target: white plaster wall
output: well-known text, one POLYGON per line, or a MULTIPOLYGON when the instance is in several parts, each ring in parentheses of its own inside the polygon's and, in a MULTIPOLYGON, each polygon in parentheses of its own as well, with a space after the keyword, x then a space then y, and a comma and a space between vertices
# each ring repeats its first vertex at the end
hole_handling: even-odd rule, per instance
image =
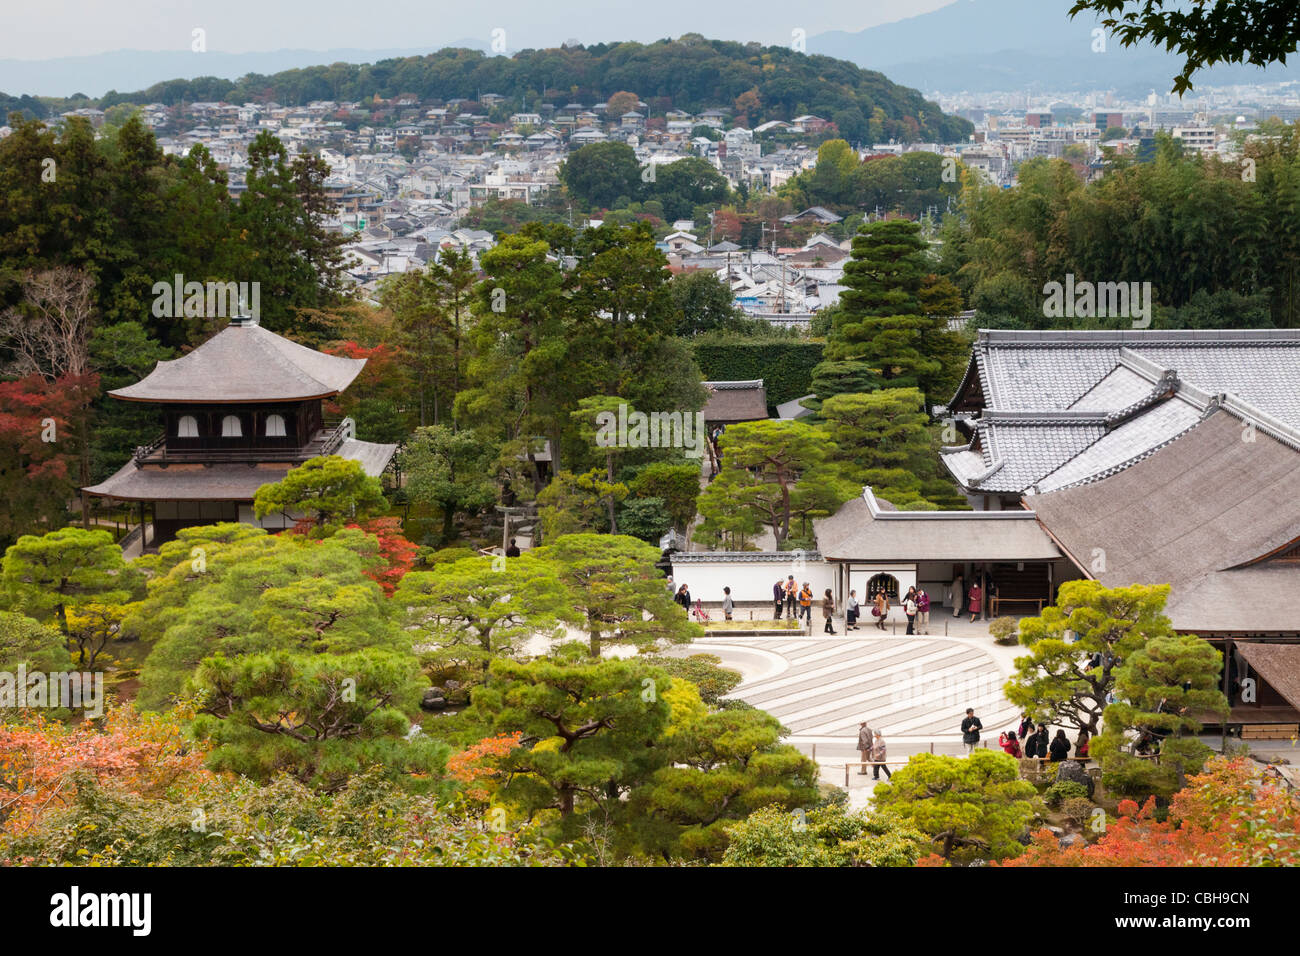
POLYGON ((688 585, 692 598, 719 604, 723 598, 723 587, 729 586, 736 602, 772 602, 772 585, 779 579, 783 581, 792 573, 798 584, 809 582, 818 601, 826 589, 831 588, 835 592, 835 566, 822 561, 797 561, 793 553, 789 562, 692 562, 673 565, 674 590, 684 584, 688 585))

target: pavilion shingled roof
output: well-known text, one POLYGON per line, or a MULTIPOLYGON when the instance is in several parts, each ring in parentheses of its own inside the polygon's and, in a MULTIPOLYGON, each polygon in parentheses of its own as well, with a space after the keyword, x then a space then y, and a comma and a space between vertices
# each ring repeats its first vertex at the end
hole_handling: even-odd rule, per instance
POLYGON ((159 362, 151 373, 135 384, 109 392, 110 396, 127 401, 178 403, 226 403, 298 401, 331 396, 345 390, 365 365, 365 360, 332 356, 306 347, 253 324, 231 325, 180 359, 159 362))

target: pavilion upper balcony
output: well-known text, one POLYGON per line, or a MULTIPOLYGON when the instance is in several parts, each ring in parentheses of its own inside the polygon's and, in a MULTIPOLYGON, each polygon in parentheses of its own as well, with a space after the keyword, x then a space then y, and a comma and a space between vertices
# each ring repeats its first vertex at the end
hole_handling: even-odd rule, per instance
POLYGON ((355 423, 349 417, 320 429, 305 445, 298 446, 242 444, 236 447, 167 448, 165 432, 147 445, 137 447, 133 455, 134 465, 210 464, 246 463, 250 465, 271 462, 301 463, 315 457, 337 453, 344 442, 355 437, 355 423))

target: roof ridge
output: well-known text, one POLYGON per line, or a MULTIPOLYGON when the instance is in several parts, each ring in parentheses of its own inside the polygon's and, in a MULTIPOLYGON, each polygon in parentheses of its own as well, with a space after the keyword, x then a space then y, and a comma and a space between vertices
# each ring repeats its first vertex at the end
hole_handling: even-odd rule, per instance
POLYGON ((1072 329, 1044 330, 978 329, 977 342, 985 346, 992 344, 1004 346, 1038 346, 1059 344, 1111 346, 1119 342, 1129 342, 1147 346, 1165 344, 1221 346, 1234 345, 1293 343, 1300 344, 1300 331, 1293 329, 1244 329, 1078 330, 1072 329))

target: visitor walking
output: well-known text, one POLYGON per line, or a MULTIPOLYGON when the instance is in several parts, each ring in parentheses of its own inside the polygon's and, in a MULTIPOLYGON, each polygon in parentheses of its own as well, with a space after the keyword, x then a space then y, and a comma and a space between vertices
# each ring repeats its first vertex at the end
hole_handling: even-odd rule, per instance
POLYGON ((734 604, 731 594, 731 589, 728 587, 724 587, 723 609, 725 621, 731 621, 733 616, 734 604))
POLYGON ((887 780, 891 778, 891 773, 885 763, 887 759, 887 748, 882 733, 876 732, 874 736, 871 754, 873 765, 873 780, 879 780, 879 774, 883 769, 887 780))
POLYGON ((679 588, 674 598, 677 603, 689 612, 691 604, 691 599, 687 584, 683 583, 679 588))
POLYGON ((928 636, 928 629, 930 613, 930 599, 928 593, 922 588, 918 588, 916 595, 916 605, 917 609, 916 620, 916 633, 928 636))
POLYGON ((971 615, 970 621, 974 623, 981 612, 982 607, 983 593, 978 580, 972 584, 967 596, 967 609, 971 615))
POLYGON ((965 717, 961 723, 962 738, 968 754, 972 754, 980 740, 980 732, 982 728, 982 723, 979 718, 975 716, 974 708, 967 708, 965 717))
POLYGON ((861 767, 858 775, 866 775, 866 766, 871 757, 874 735, 867 721, 860 721, 859 726, 857 749, 861 758, 861 767))
POLYGON ((835 610, 835 603, 832 592, 829 588, 824 591, 824 596, 822 600, 822 611, 824 619, 824 632, 830 634, 835 634, 836 632, 833 627, 833 617, 835 610))
POLYGON ((860 605, 856 598, 856 590, 850 590, 848 598, 846 602, 846 631, 859 629, 857 623, 860 613, 860 605))
POLYGON ((813 599, 813 593, 809 583, 805 581, 798 595, 799 603, 799 614, 809 628, 811 628, 811 611, 813 599))
POLYGON ((1086 761, 1089 757, 1090 743, 1090 735, 1088 730, 1085 728, 1080 730, 1079 734, 1076 740, 1076 758, 1082 761, 1086 761))
POLYGON ((797 619, 797 600, 798 588, 793 575, 788 575, 785 585, 786 605, 787 616, 793 619, 797 619))
POLYGON ((902 604, 907 620, 906 634, 910 635, 914 634, 915 619, 917 611, 917 607, 915 599, 916 589, 913 585, 908 590, 903 600, 902 604))
POLYGON ((1071 745, 1065 734, 1064 730, 1058 729, 1049 746, 1049 758, 1051 763, 1061 762, 1067 759, 1071 749, 1071 745))
POLYGON ((779 580, 773 584, 772 592, 774 604, 774 621, 780 621, 783 615, 782 614, 785 602, 785 590, 783 582, 779 580))
POLYGON ((964 592, 963 587, 963 577, 959 572, 954 578, 951 585, 950 598, 953 608, 953 617, 956 618, 960 616, 963 603, 964 592))
POLYGON ((889 602, 887 597, 883 591, 878 591, 873 601, 873 608, 872 613, 876 620, 875 626, 882 631, 886 630, 885 624, 889 610, 889 602))

